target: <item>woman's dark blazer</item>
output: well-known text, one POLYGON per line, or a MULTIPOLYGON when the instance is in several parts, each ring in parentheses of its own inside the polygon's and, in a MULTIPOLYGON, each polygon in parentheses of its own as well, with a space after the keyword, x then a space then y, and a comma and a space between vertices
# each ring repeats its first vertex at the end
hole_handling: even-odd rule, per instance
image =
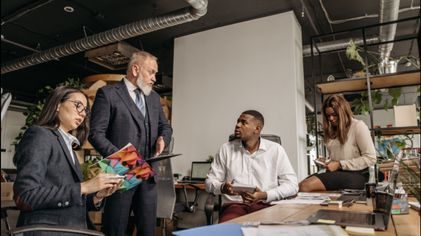
POLYGON ((80 183, 83 179, 78 160, 74 165, 69 151, 61 135, 57 129, 50 129, 38 126, 32 126, 25 133, 17 148, 14 160, 17 167, 17 176, 14 186, 14 198, 16 205, 21 211, 18 219, 17 226, 24 226, 36 224, 45 224, 52 225, 73 226, 79 228, 85 228, 91 224, 87 215, 86 203, 92 206, 92 196, 87 197, 81 194, 80 183))

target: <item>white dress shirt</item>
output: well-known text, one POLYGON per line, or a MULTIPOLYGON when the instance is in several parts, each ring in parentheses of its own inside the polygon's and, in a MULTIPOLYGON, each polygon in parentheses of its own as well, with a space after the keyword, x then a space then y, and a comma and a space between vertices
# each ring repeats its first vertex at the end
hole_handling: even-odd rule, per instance
POLYGON ((80 146, 80 143, 78 139, 74 136, 69 133, 68 133, 64 131, 60 128, 58 128, 59 132, 63 138, 70 153, 73 163, 74 164, 76 164, 76 160, 74 155, 73 148, 72 149, 73 143, 74 143, 80 146))
MULTIPOLYGON (((215 194, 221 194, 221 186, 226 181, 233 181, 238 184, 256 186, 267 193, 267 197, 266 202, 270 202, 294 195, 298 192, 298 187, 297 178, 286 153, 282 146, 277 143, 261 138, 259 147, 257 151, 251 154, 243 147, 241 140, 237 139, 233 141, 223 144, 211 165, 211 169, 207 176, 206 183, 206 190, 215 194)), ((234 196, 223 194, 223 203, 236 202, 243 202, 241 196, 234 196)))
MULTIPOLYGON (((136 104, 136 95, 135 90, 139 88, 138 87, 134 85, 126 78, 123 79, 126 86, 129 92, 129 94, 135 104, 136 104)), ((145 104, 145 100, 143 92, 139 93, 141 94, 141 99, 143 100, 143 104, 145 104)))

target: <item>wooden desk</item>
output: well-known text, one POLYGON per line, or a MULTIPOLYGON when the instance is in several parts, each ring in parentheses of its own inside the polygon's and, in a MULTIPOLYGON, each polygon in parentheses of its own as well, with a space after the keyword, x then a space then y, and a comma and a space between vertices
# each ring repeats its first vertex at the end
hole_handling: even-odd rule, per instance
POLYGON ((182 183, 178 183, 176 184, 175 185, 175 189, 180 189, 184 188, 189 189, 196 189, 192 186, 195 186, 201 190, 205 190, 205 185, 204 183, 192 184, 182 183))
MULTIPOLYGON (((298 220, 307 219, 312 214, 321 209, 330 209, 348 211, 372 211, 371 200, 368 205, 360 204, 355 204, 350 207, 345 207, 339 208, 336 206, 331 205, 327 207, 318 205, 305 205, 291 204, 275 205, 259 211, 227 221, 226 223, 241 223, 253 221, 277 220, 281 221, 290 220, 298 220)), ((417 211, 410 209, 410 213, 406 215, 392 215, 392 219, 390 219, 387 231, 376 231, 374 235, 419 235, 420 229, 420 217, 417 211)))

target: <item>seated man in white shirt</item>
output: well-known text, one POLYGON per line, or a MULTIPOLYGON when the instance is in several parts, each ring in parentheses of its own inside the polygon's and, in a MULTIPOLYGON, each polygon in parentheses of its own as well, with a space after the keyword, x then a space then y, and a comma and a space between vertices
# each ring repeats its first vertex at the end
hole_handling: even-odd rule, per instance
POLYGON ((298 190, 297 178, 284 149, 280 144, 264 139, 260 137, 261 131, 264 125, 264 118, 260 112, 253 110, 247 110, 242 113, 238 119, 235 128, 235 135, 236 139, 222 145, 212 164, 211 169, 207 176, 206 183, 206 190, 215 194, 223 194, 222 199, 222 207, 219 222, 223 222, 264 208, 270 206, 270 202, 282 199, 296 194, 298 190), (250 193, 244 192, 238 193, 233 190, 233 185, 246 185, 256 187, 254 192, 250 193))

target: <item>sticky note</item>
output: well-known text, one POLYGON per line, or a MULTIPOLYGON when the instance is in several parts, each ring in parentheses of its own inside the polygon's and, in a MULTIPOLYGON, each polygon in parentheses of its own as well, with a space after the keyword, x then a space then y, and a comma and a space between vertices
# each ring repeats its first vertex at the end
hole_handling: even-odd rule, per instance
POLYGON ((335 220, 322 219, 318 219, 317 222, 317 223, 328 224, 334 224, 335 222, 335 220))
POLYGON ((345 229, 346 232, 352 235, 375 235, 375 232, 373 228, 358 227, 348 226, 345 229))

